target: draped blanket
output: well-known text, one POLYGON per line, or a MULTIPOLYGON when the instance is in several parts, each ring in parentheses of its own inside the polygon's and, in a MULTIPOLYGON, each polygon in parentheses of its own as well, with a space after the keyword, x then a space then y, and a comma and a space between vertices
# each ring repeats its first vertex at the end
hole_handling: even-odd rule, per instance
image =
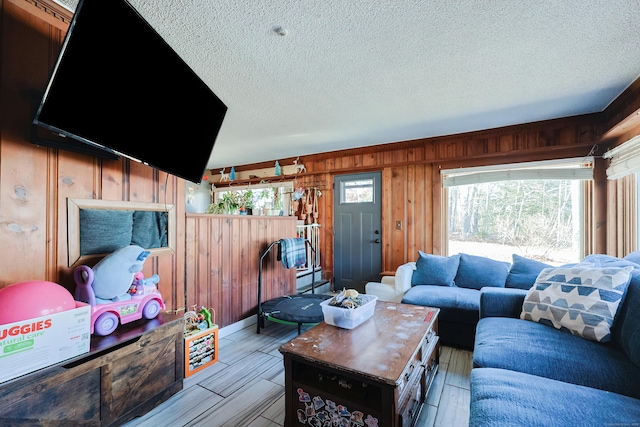
POLYGON ((291 268, 304 266, 306 263, 306 253, 305 238, 288 238, 286 239, 281 239, 279 246, 279 257, 282 263, 285 268, 291 268))

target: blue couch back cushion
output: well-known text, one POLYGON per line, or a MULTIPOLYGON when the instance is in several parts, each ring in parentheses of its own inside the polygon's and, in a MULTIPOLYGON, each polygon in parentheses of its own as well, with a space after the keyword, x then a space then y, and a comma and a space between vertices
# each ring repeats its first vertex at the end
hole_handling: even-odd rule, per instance
POLYGON ((479 290, 483 287, 505 287, 506 279, 509 273, 510 263, 491 259, 485 257, 467 254, 460 254, 460 259, 457 273, 454 279, 455 285, 459 287, 475 289, 479 290))
POLYGON ((640 251, 636 251, 629 254, 623 258, 624 260, 629 261, 636 264, 640 265, 640 251))
POLYGON ((623 267, 631 265, 635 268, 631 273, 631 279, 623 302, 617 314, 611 331, 613 340, 622 348, 626 355, 636 366, 640 367, 640 264, 630 261, 628 258, 622 259, 606 255, 594 254, 584 258, 583 262, 593 262, 600 266, 606 266, 623 267))
POLYGON ((457 255, 446 257, 438 255, 428 254, 419 251, 419 256, 416 262, 416 269, 413 273, 411 280, 411 286, 422 285, 454 286, 454 278, 458 269, 459 261, 459 256, 457 255))
POLYGON ((541 271, 546 268, 553 267, 550 265, 531 259, 516 254, 512 254, 512 263, 506 281, 505 288, 516 288, 528 290, 532 287, 541 271))

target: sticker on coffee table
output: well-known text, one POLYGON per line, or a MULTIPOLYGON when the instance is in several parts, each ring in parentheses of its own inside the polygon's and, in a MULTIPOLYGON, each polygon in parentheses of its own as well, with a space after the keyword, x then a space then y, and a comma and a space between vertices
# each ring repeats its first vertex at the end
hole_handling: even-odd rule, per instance
POLYGON ((296 413, 299 424, 307 425, 313 427, 366 427, 378 427, 378 419, 370 415, 357 410, 350 411, 348 407, 335 402, 329 399, 325 400, 320 396, 314 396, 312 397, 301 388, 297 388, 298 401, 304 405, 304 408, 299 408, 296 413))

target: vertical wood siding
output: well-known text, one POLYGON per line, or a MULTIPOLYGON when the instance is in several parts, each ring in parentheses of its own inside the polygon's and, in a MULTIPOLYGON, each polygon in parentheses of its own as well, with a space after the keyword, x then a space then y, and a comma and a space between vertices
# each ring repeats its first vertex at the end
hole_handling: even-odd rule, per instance
MULTIPOLYGON (((24 0, 2 0, 0 62, 2 79, 0 89, 0 238, 3 248, 0 258, 0 287, 26 280, 46 280, 59 283, 73 292, 75 285, 72 277, 73 269, 68 267, 67 224, 67 198, 99 199, 175 204, 177 218, 184 218, 185 212, 184 200, 185 181, 128 160, 102 160, 89 156, 32 145, 30 124, 41 94, 60 49, 66 27, 64 23, 58 27, 51 23, 60 22, 57 18, 42 19, 50 13, 24 0)), ((179 227, 175 253, 147 259, 143 272, 147 276, 157 273, 160 277, 159 288, 169 308, 184 306, 184 219, 178 221, 179 227)))
MULTIPOLYGON (((33 279, 51 280, 73 289, 72 272, 68 267, 66 199, 71 197, 175 204, 177 221, 176 253, 151 259, 145 263, 144 275, 160 274, 160 289, 169 307, 175 309, 198 304, 216 308, 219 325, 225 325, 253 314, 257 305, 257 273, 259 256, 268 243, 295 232, 295 219, 255 217, 217 217, 185 214, 185 181, 136 163, 96 159, 92 157, 33 146, 29 143, 31 122, 34 112, 33 93, 43 90, 60 48, 69 17, 58 18, 52 9, 37 6, 47 0, 0 0, 2 36, 0 40, 0 237, 0 287, 19 281, 33 279)), ((298 185, 318 187, 322 192, 319 209, 321 263, 326 278, 333 278, 333 183, 335 175, 368 171, 382 171, 383 270, 393 270, 402 263, 416 259, 418 251, 446 254, 445 212, 440 177, 440 169, 584 156, 600 141, 600 136, 640 109, 640 83, 636 83, 602 113, 447 136, 311 155, 300 157, 308 171, 298 176, 298 185), (402 221, 402 228, 396 228, 396 221, 402 221)), ((592 196, 594 231, 588 244, 598 252, 618 247, 617 236, 622 231, 614 226, 607 232, 607 220, 615 219, 615 192, 608 191, 602 161, 597 161, 599 172, 592 196)), ((273 253, 269 256, 264 276, 264 300, 294 292, 295 273, 278 264, 273 253)), ((617 132, 624 136, 635 130, 635 125, 617 132)), ((243 165, 235 169, 251 169, 257 165, 243 165)), ((604 143, 595 154, 601 154, 607 148, 604 143)))
MULTIPOLYGON (((214 309, 216 313, 216 322, 222 327, 256 314, 260 258, 272 242, 285 238, 295 237, 296 229, 296 218, 292 217, 186 214, 186 291, 188 308, 203 306, 214 309)), ((281 296, 294 294, 296 290, 296 269, 285 269, 277 258, 278 248, 277 244, 265 257, 263 263, 262 288, 262 302, 281 296)))

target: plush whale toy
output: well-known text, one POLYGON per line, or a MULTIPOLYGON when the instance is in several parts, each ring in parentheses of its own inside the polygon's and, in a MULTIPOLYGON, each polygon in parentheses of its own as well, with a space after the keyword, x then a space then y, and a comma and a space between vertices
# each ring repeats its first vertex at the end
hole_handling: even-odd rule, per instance
POLYGON ((134 280, 134 275, 142 270, 144 262, 150 254, 150 252, 137 245, 131 245, 117 250, 104 258, 93 267, 93 274, 94 276, 92 285, 96 298, 101 300, 116 301, 132 298, 128 292, 134 280))

